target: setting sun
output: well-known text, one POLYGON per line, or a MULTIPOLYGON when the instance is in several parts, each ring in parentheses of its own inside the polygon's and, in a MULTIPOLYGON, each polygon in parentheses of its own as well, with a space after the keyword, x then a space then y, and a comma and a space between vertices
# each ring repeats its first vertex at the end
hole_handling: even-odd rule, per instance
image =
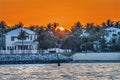
POLYGON ((56 30, 63 31, 65 30, 63 27, 59 26, 56 28, 56 30))
POLYGON ((62 27, 57 27, 57 29, 61 30, 59 31, 63 31, 66 30, 62 27))

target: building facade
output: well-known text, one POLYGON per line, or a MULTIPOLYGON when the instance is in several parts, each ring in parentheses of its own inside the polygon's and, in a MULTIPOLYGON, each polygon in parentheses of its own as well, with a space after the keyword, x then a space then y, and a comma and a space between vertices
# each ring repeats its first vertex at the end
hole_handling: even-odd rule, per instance
POLYGON ((6 33, 5 37, 5 41, 6 45, 5 46, 6 50, 11 51, 17 51, 17 53, 20 51, 24 50, 25 51, 31 51, 29 50, 36 52, 37 50, 38 42, 34 41, 37 39, 37 36, 35 32, 28 29, 23 28, 19 28, 17 29, 16 29, 6 33), (26 36, 24 39, 19 39, 18 36, 22 33, 20 32, 24 31, 26 36))
POLYGON ((107 43, 108 42, 112 42, 115 38, 116 43, 117 42, 120 36, 120 29, 119 28, 109 27, 111 28, 106 28, 107 33, 108 31, 108 36, 106 36, 107 43))

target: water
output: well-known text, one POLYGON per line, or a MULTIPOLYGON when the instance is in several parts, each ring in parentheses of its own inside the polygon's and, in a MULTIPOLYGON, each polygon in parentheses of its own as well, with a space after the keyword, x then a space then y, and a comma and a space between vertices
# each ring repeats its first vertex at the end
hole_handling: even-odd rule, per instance
POLYGON ((0 80, 120 80, 120 63, 71 63, 73 64, 64 63, 63 65, 62 63, 60 67, 57 66, 57 64, 22 64, 12 65, 14 64, 6 65, 0 65, 0 80))

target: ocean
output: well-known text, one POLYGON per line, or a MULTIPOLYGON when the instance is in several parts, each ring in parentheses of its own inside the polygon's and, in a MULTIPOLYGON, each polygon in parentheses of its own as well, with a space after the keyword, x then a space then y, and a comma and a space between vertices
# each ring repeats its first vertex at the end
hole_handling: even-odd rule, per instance
POLYGON ((55 64, 8 64, 0 65, 0 80, 120 80, 120 63, 62 63, 61 66, 57 66, 57 64, 53 63, 55 64))

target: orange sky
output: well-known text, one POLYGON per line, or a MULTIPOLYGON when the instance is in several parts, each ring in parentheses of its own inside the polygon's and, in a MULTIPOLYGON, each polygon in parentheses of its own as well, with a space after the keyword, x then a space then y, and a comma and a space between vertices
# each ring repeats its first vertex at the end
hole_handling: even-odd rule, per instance
POLYGON ((116 20, 120 20, 120 0, 0 0, 0 20, 4 20, 9 25, 14 25, 14 24, 19 22, 20 21, 22 22, 27 26, 31 24, 40 25, 45 25, 50 22, 57 22, 62 26, 66 27, 67 28, 72 26, 74 22, 75 22, 79 21, 84 24, 88 22, 93 22, 99 24, 102 22, 108 20, 106 19, 116 20))

